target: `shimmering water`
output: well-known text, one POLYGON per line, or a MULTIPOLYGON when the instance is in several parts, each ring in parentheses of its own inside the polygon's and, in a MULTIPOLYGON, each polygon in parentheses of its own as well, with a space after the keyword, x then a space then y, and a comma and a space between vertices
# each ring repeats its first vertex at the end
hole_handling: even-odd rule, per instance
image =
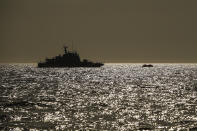
POLYGON ((0 67, 0 126, 1 130, 27 130, 31 129, 40 130, 78 130, 82 129, 113 130, 141 130, 145 129, 150 130, 191 129, 197 127, 197 64, 155 64, 153 68, 142 68, 140 64, 107 64, 100 68, 44 68, 46 69, 37 68, 33 65, 16 64, 8 65, 2 64, 0 67))

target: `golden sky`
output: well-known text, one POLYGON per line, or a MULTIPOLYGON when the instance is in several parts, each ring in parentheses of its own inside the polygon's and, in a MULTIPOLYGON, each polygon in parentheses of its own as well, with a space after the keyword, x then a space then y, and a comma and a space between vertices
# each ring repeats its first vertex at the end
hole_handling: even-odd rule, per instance
POLYGON ((0 62, 37 62, 46 58, 44 57, 51 57, 63 52, 62 47, 64 43, 71 47, 71 40, 74 40, 74 49, 78 51, 83 58, 87 58, 94 61, 111 62, 197 62, 197 7, 196 9, 197 0, 0 0, 0 62))

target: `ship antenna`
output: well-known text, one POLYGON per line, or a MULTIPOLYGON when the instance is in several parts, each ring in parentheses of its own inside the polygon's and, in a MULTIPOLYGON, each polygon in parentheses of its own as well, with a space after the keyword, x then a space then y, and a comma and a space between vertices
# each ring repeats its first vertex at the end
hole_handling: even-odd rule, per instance
POLYGON ((64 45, 64 51, 66 55, 68 53, 67 49, 68 47, 64 45))

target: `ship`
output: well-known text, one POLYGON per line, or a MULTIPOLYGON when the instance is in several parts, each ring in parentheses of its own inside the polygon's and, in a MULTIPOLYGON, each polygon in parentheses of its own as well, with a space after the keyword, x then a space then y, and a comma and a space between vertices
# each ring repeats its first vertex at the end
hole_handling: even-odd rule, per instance
POLYGON ((46 67, 52 68, 69 67, 100 67, 104 65, 103 63, 99 62, 93 62, 86 59, 81 60, 80 56, 79 55, 76 51, 70 51, 66 49, 69 47, 65 46, 64 47, 64 53, 63 55, 59 55, 52 58, 51 59, 47 58, 46 58, 44 62, 39 62, 37 66, 40 68, 48 68, 46 67))
POLYGON ((151 64, 146 64, 142 65, 142 67, 153 67, 153 65, 151 64))

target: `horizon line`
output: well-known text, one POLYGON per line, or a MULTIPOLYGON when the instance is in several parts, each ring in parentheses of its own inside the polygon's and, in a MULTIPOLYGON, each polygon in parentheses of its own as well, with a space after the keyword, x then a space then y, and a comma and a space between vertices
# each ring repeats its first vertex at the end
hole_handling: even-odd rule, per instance
MULTIPOLYGON (((197 62, 105 62, 107 63, 103 63, 106 64, 197 64, 197 62)), ((37 64, 39 63, 33 62, 0 62, 0 64, 37 64)))

